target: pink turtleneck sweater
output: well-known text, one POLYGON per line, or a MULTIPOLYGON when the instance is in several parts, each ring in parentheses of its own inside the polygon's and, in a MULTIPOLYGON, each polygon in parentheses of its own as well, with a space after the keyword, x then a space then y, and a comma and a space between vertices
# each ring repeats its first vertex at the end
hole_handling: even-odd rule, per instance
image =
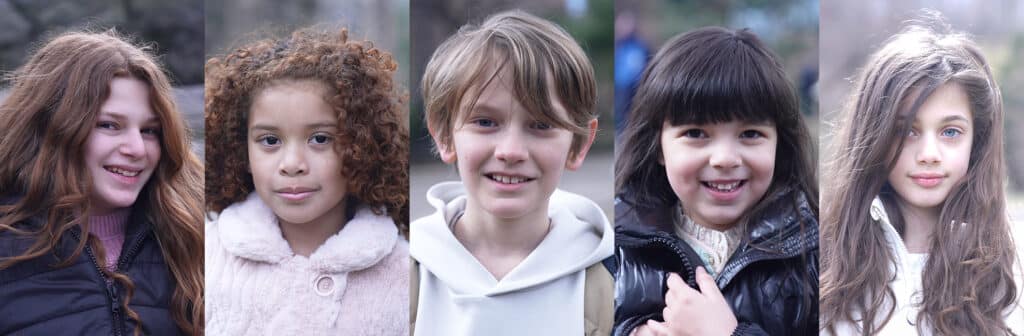
POLYGON ((125 234, 125 229, 130 212, 130 208, 123 208, 105 215, 93 216, 89 216, 89 233, 100 240, 103 245, 105 253, 105 266, 111 270, 115 267, 122 250, 125 234))

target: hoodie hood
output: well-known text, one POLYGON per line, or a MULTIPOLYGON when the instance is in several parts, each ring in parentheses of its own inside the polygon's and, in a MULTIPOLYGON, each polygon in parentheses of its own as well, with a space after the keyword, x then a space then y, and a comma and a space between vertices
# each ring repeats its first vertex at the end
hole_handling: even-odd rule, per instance
POLYGON ((599 206, 583 196, 556 189, 550 198, 548 212, 552 227, 547 235, 541 242, 526 258, 498 282, 455 237, 448 225, 453 218, 465 210, 467 199, 465 188, 460 182, 445 182, 433 186, 427 193, 427 200, 437 210, 432 214, 414 221, 410 228, 410 255, 456 294, 473 297, 492 296, 527 289, 581 271, 613 254, 614 240, 614 230, 599 206))

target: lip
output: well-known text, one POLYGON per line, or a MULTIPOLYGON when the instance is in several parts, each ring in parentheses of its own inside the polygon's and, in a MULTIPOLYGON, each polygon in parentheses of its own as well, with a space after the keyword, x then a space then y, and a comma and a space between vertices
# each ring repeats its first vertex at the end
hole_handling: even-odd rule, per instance
POLYGON ((144 172, 144 167, 136 167, 120 165, 103 165, 101 168, 109 174, 114 180, 126 185, 132 185, 138 183, 141 179, 144 172), (112 171, 109 169, 117 169, 129 171, 137 171, 138 173, 134 176, 126 176, 112 171))
POLYGON ((935 187, 939 185, 943 182, 945 178, 944 174, 928 172, 924 172, 922 173, 918 173, 910 174, 909 176, 914 183, 924 188, 931 188, 935 187))
POLYGON ((290 201, 301 201, 306 199, 312 196, 316 192, 320 190, 319 188, 297 187, 287 187, 285 188, 275 189, 274 192, 275 194, 284 199, 290 201))
POLYGON ((703 190, 707 192, 711 199, 720 202, 727 202, 732 201, 738 198, 743 190, 747 185, 748 180, 744 179, 733 179, 727 180, 720 179, 716 180, 703 180, 699 182, 703 190), (732 184, 734 183, 738 184, 729 191, 724 191, 711 186, 710 184, 732 184))
POLYGON ((515 173, 497 172, 489 172, 482 175, 497 189, 501 191, 516 191, 524 187, 537 179, 524 174, 515 173), (522 179, 522 181, 515 183, 505 183, 492 178, 493 175, 498 175, 510 177, 516 179, 522 179))

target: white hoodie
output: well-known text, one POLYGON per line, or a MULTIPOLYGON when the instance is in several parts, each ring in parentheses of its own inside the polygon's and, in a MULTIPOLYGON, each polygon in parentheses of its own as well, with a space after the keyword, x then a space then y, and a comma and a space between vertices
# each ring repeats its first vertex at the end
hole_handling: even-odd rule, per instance
POLYGON ((612 255, 614 246, 614 230, 602 211, 593 201, 579 195, 557 190, 551 196, 548 211, 552 226, 547 236, 524 260, 498 282, 455 237, 448 225, 452 217, 464 211, 467 199, 465 188, 458 182, 444 182, 433 186, 427 193, 428 200, 437 210, 434 214, 418 219, 411 224, 410 255, 419 262, 420 285, 415 330, 415 335, 582 335, 584 331, 584 281, 586 268, 612 255))

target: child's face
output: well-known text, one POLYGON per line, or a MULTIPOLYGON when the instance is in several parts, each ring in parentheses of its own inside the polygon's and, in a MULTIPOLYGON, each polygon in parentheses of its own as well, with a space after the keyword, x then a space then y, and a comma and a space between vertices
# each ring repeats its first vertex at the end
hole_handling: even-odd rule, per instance
POLYGON ((662 125, 661 141, 662 155, 659 161, 664 165, 670 185, 683 206, 685 214, 697 223, 716 230, 725 230, 735 226, 739 218, 755 205, 766 192, 773 178, 777 143, 777 132, 774 125, 750 123, 738 121, 702 125, 688 124, 673 126, 667 121, 662 125))
POLYGON ((92 214, 104 214, 114 209, 131 206, 157 166, 161 155, 160 132, 160 123, 150 107, 148 84, 138 79, 118 77, 110 81, 110 95, 100 108, 100 114, 87 139, 85 146, 85 164, 92 180, 90 195, 92 214))
POLYGON ((966 175, 970 156, 973 137, 973 121, 966 93, 957 83, 947 83, 940 87, 927 98, 917 113, 910 133, 906 135, 902 151, 898 156, 895 168, 889 173, 888 181, 903 201, 908 205, 924 209, 935 208, 942 205, 954 184, 966 175))
POLYGON ((268 205, 283 224, 325 223, 331 221, 343 221, 344 211, 343 200, 346 194, 346 184, 341 173, 342 159, 333 147, 337 130, 337 116, 322 97, 327 86, 315 81, 306 80, 280 83, 264 89, 254 98, 249 117, 247 146, 250 167, 256 191, 264 203, 268 205))
MULTIPOLYGON (((586 144, 573 161, 567 160, 574 134, 567 130, 553 127, 534 119, 513 94, 509 71, 503 70, 481 93, 474 106, 462 111, 465 115, 457 122, 453 132, 453 149, 439 146, 442 160, 448 163, 456 163, 462 181, 469 195, 469 207, 478 207, 493 216, 508 219, 517 218, 540 211, 547 211, 548 200, 560 180, 564 168, 575 169, 579 167, 586 153, 586 144)), ((555 97, 554 86, 549 78, 549 92, 555 112, 562 118, 568 118, 568 112, 555 97)), ((596 120, 590 126, 596 130, 596 120)))

